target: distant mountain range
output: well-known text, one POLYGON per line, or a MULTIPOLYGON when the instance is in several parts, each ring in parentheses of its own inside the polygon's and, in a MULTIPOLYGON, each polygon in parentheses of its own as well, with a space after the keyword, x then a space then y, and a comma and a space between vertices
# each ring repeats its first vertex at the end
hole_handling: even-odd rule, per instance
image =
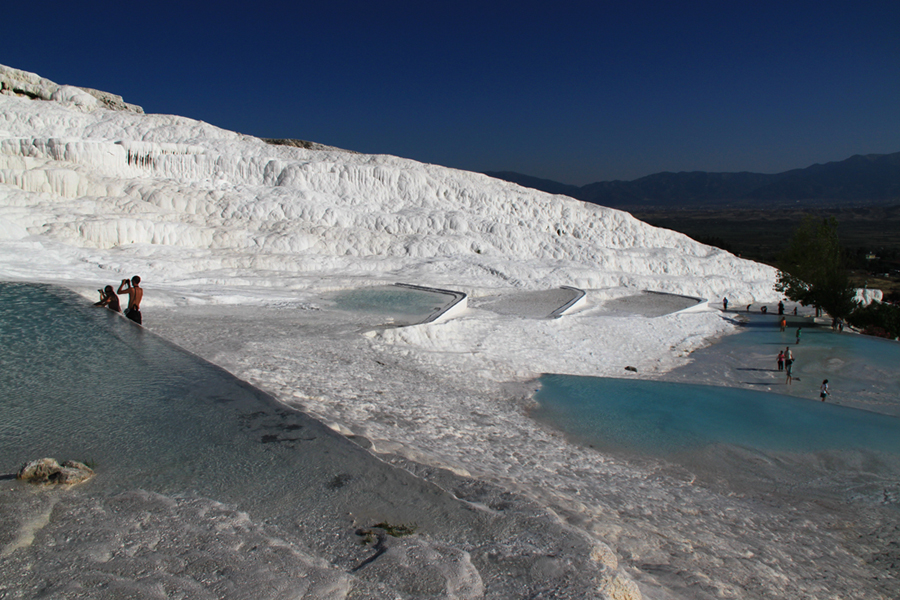
POLYGON ((691 208, 764 208, 768 206, 825 207, 900 204, 900 152, 891 154, 856 155, 842 161, 814 165, 777 174, 686 172, 664 172, 629 181, 618 180, 588 184, 580 187, 512 172, 484 172, 489 176, 550 193, 561 194, 608 207, 628 209, 664 208, 668 209, 691 208))

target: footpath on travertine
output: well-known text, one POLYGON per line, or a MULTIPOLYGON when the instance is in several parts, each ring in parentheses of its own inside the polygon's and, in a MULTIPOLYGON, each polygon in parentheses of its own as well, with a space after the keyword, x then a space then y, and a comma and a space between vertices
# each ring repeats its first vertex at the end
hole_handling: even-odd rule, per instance
POLYGON ((900 344, 866 337, 853 339, 865 343, 879 344, 881 351, 862 355, 846 348, 848 340, 842 336, 860 336, 848 330, 842 332, 832 331, 829 319, 817 318, 806 309, 801 309, 799 316, 787 315, 787 326, 784 332, 780 331, 778 314, 740 311, 723 312, 723 318, 732 319, 738 324, 740 333, 722 338, 708 346, 693 352, 690 363, 659 376, 659 380, 742 388, 819 400, 819 390, 823 379, 829 379, 830 394, 827 402, 900 417, 900 377, 891 364, 879 364, 878 357, 890 360, 883 352, 895 350, 900 356, 900 344), (777 370, 777 354, 789 347, 795 359, 792 382, 788 385, 786 372, 777 370), (802 328, 800 344, 796 344, 796 330, 802 328))

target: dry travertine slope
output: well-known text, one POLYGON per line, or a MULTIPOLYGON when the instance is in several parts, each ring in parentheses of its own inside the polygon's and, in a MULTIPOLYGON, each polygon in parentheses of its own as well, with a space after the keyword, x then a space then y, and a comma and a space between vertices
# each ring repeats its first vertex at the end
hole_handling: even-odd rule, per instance
MULTIPOLYGON (((773 270, 696 242, 682 235, 648 226, 625 213, 526 189, 480 175, 388 156, 362 155, 277 146, 182 117, 103 111, 99 100, 91 104, 80 89, 57 85, 38 111, 27 98, 0 95, 0 178, 7 200, 0 215, 0 230, 7 241, 34 235, 76 248, 97 248, 106 256, 132 258, 151 275, 155 259, 168 261, 174 247, 207 257, 203 267, 155 279, 175 283, 179 275, 192 281, 238 282, 263 268, 289 276, 317 273, 390 277, 418 276, 420 282, 533 289, 564 284, 585 288, 632 286, 706 297, 728 294, 739 301, 772 299, 773 270)), ((43 98, 54 85, 39 78, 19 76, 29 82, 30 95, 43 98)), ((10 68, 0 72, 9 81, 10 68)))

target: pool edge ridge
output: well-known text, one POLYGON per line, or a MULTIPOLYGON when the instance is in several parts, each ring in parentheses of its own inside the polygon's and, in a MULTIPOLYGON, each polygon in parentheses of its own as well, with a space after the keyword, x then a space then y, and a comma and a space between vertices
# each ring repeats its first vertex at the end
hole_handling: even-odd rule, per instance
POLYGON ((572 286, 561 286, 560 289, 570 290, 575 292, 575 296, 567 302, 550 313, 549 318, 553 319, 560 318, 569 311, 584 302, 586 297, 586 291, 572 286))
POLYGON ((448 304, 431 314, 423 320, 416 324, 426 324, 448 319, 460 314, 467 309, 467 301, 468 295, 463 292, 452 290, 422 286, 397 282, 392 285, 400 287, 433 293, 447 294, 452 296, 453 300, 448 304))

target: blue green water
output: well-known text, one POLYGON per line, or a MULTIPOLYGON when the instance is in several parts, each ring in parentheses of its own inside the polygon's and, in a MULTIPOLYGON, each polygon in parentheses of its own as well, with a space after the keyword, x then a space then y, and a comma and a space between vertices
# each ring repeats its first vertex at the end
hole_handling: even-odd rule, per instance
POLYGON ((398 323, 407 324, 420 322, 437 312, 454 299, 454 295, 399 286, 374 286, 370 287, 347 290, 335 293, 332 298, 337 309, 359 313, 367 313, 392 318, 398 323))
POLYGON ((533 412, 533 416, 558 428, 580 443, 609 451, 620 451, 667 458, 684 451, 691 452, 706 446, 723 444, 767 452, 814 452, 832 450, 861 449, 900 455, 900 419, 894 417, 807 399, 743 389, 664 382, 556 375, 551 374, 540 377, 541 388, 535 398, 541 406, 533 412))
POLYGON ((344 510, 363 515, 378 506, 378 518, 402 519, 405 515, 418 514, 421 523, 427 520, 414 497, 391 493, 383 481, 388 475, 407 484, 414 478, 385 466, 355 444, 302 413, 281 407, 272 398, 215 366, 189 354, 105 308, 96 307, 67 290, 51 286, 0 282, 0 474, 14 473, 25 461, 45 457, 94 463, 98 474, 85 489, 110 493, 138 488, 165 494, 195 494, 230 503, 263 516, 284 515, 293 520, 344 510))
POLYGON ((740 334, 726 337, 709 349, 696 353, 701 356, 706 352, 744 354, 748 357, 746 367, 762 367, 774 369, 776 356, 780 350, 790 347, 795 359, 794 374, 801 379, 801 385, 785 391, 792 394, 804 394, 813 398, 823 378, 828 378, 839 397, 845 390, 849 400, 855 390, 864 390, 874 385, 887 388, 900 401, 900 342, 849 333, 837 333, 826 327, 815 326, 806 318, 789 316, 785 332, 779 332, 778 316, 754 314, 742 328, 740 334), (769 355, 760 363, 750 362, 756 358, 745 354, 747 349, 767 349, 769 355), (796 345, 796 330, 801 327, 801 343, 796 345), (814 388, 810 394, 810 385, 814 388))
MULTIPOLYGON (((329 432, 301 414, 282 411, 269 397, 214 366, 188 354, 107 309, 94 307, 70 292, 50 286, 0 283, 0 449, 0 470, 10 473, 26 460, 48 456, 64 460, 70 459, 94 462, 102 475, 94 486, 142 487, 163 493, 198 492, 232 501, 260 482, 254 481, 261 464, 288 466, 312 477, 329 466, 304 460, 298 447, 317 456, 329 432)), ((306 494, 274 479, 260 485, 271 494, 306 494)))

